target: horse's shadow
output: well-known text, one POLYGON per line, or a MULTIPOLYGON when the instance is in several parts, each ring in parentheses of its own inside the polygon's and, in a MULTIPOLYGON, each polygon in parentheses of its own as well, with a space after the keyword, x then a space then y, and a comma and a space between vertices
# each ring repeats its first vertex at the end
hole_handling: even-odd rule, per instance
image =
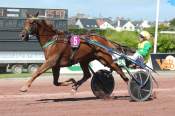
MULTIPOLYGON (((79 101, 78 102, 83 101, 87 101, 102 100, 106 100, 106 101, 110 100, 108 101, 113 100, 127 100, 131 102, 136 102, 132 100, 131 100, 130 96, 114 96, 106 98, 101 99, 103 98, 91 97, 77 97, 79 98, 75 97, 77 98, 70 97, 72 98, 62 98, 54 99, 56 98, 52 99, 43 99, 35 100, 38 102, 26 104, 27 105, 37 104, 44 103, 60 103, 65 102, 63 103, 70 102, 75 102, 79 101)), ((154 98, 149 98, 149 99, 144 102, 152 101, 153 99, 154 98)))
POLYGON ((40 99, 35 101, 37 102, 25 104, 28 105, 36 104, 45 103, 60 103, 65 102, 63 103, 70 102, 75 102, 80 101, 78 102, 82 101, 86 101, 101 100, 128 100, 131 98, 128 96, 111 96, 113 97, 103 98, 105 99, 94 97, 77 97, 73 98, 75 97, 67 98, 60 98, 56 99, 58 98, 54 99, 56 98, 52 99, 40 99))
POLYGON ((53 101, 51 102, 66 102, 81 101, 86 101, 101 100, 128 100, 131 98, 128 96, 113 96, 111 97, 104 98, 102 99, 103 98, 91 97, 80 97, 76 98, 78 97, 74 98, 68 98, 54 99, 41 99, 36 101, 45 102, 47 102, 45 103, 53 101))

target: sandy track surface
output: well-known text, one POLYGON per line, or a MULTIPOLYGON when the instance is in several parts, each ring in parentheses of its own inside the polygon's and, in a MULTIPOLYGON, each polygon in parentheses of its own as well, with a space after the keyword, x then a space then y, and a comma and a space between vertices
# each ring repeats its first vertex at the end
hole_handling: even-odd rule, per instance
MULTIPOLYGON (((157 81, 159 82, 159 88, 155 88, 154 90, 156 93, 156 99, 151 100, 144 102, 131 102, 128 93, 126 84, 121 80, 116 80, 116 84, 115 89, 112 95, 114 98, 106 100, 100 99, 96 99, 91 91, 90 86, 90 79, 85 84, 80 87, 78 91, 75 95, 71 94, 71 86, 63 87, 57 87, 52 84, 52 77, 41 77, 37 79, 27 93, 22 93, 18 91, 27 79, 0 79, 0 116, 60 116, 166 116, 174 116, 175 112, 174 107, 175 109, 175 80, 174 73, 170 74, 167 74, 156 76, 157 81)), ((64 79, 68 77, 63 76, 64 79)))

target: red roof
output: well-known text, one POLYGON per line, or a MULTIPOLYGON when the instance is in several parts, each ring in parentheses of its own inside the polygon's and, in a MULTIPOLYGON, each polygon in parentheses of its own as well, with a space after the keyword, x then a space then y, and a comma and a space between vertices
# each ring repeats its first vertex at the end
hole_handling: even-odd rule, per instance
POLYGON ((105 23, 106 22, 102 19, 98 19, 97 22, 98 26, 99 26, 105 23))

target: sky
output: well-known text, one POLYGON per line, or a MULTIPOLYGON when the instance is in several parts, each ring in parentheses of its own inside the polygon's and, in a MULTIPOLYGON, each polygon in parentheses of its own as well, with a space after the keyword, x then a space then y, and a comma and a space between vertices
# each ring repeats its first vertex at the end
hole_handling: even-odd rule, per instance
MULTIPOLYGON (((111 17, 114 19, 117 17, 123 17, 127 19, 134 20, 145 20, 154 21, 156 18, 156 0, 85 0, 37 0, 0 0, 0 7, 11 7, 30 8, 49 8, 60 9, 58 8, 64 9, 68 9, 69 17, 72 16, 76 15, 76 13, 83 13, 93 17, 111 17)), ((167 21, 172 20, 175 16, 175 4, 174 6, 168 2, 169 0, 160 0, 160 15, 159 20, 163 21, 167 21)), ((175 0, 170 0, 171 1, 175 1, 175 0)))

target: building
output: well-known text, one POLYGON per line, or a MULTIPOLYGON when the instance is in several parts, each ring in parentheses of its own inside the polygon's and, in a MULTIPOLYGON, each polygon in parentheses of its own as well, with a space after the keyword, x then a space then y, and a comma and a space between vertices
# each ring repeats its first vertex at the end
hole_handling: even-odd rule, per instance
POLYGON ((135 25, 130 21, 127 22, 127 23, 122 26, 122 30, 129 31, 135 31, 135 25))
POLYGON ((135 31, 135 26, 131 21, 122 19, 118 19, 116 23, 114 24, 115 26, 116 31, 135 31))
POLYGON ((91 29, 98 28, 100 27, 98 25, 96 19, 91 19, 84 18, 80 19, 77 19, 76 23, 74 24, 78 26, 78 28, 83 29, 89 29, 87 30, 91 29))
POLYGON ((44 57, 42 49, 36 37, 31 37, 28 42, 26 42, 22 41, 19 37, 19 35, 23 28, 24 22, 26 18, 26 13, 35 14, 39 11, 39 16, 37 17, 42 20, 46 18, 53 26, 56 29, 65 31, 69 28, 67 27, 68 19, 68 10, 66 9, 47 9, 27 8, 18 8, 0 7, 0 58, 0 72, 6 72, 7 70, 8 69, 15 73, 21 73, 24 69, 30 72, 34 71, 40 64, 44 62, 44 57))
POLYGON ((150 28, 151 26, 147 20, 145 20, 141 22, 140 27, 142 29, 146 28, 150 28))
POLYGON ((109 23, 103 19, 97 19, 97 23, 100 29, 113 29, 114 30, 115 29, 114 26, 113 26, 109 23))

